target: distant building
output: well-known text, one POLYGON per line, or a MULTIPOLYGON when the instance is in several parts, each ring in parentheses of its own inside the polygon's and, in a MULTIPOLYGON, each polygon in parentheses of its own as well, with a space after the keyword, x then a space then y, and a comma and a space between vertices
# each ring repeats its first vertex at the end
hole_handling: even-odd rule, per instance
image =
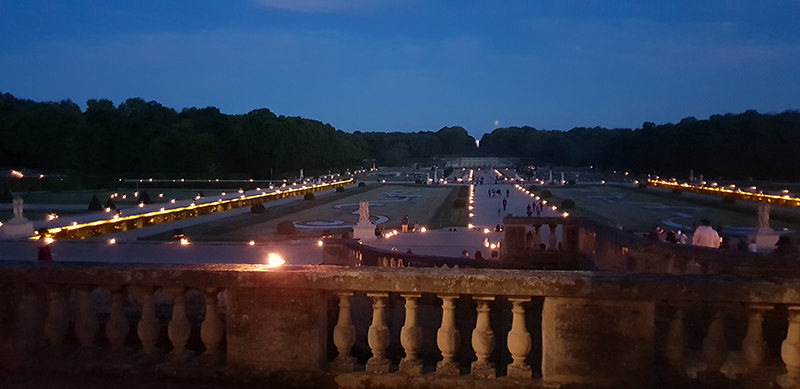
POLYGON ((518 158, 483 157, 459 157, 461 158, 441 159, 445 167, 460 168, 491 167, 499 168, 500 167, 515 167, 519 162, 518 158))

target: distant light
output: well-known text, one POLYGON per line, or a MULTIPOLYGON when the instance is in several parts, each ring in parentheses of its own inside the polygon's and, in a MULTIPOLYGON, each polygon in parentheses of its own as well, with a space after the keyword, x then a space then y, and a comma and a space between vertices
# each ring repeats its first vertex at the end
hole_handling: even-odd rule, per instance
POLYGON ((561 215, 565 218, 569 216, 569 213, 567 212, 565 212, 561 215))
POLYGON ((163 193, 160 193, 159 196, 159 198, 163 198, 164 197, 163 193))
POLYGON ((173 204, 177 201, 175 199, 171 199, 170 202, 170 203, 174 203, 173 204))
POLYGON ((427 231, 426 227, 421 227, 420 231, 423 233, 425 233, 427 231))
POLYGON ((250 246, 254 246, 255 245, 255 241, 250 241, 249 244, 250 246))
POLYGON ((54 213, 51 213, 47 215, 47 220, 54 220, 58 218, 59 217, 58 215, 54 213))
POLYGON ((190 245, 189 239, 184 237, 180 239, 180 245, 190 245))
POLYGON ((44 239, 45 244, 51 244, 55 242, 55 239, 51 237, 47 236, 44 239))
POLYGON ((116 244, 116 239, 114 238, 111 239, 107 242, 112 245, 115 244, 116 244))
POLYGON ((142 202, 140 202, 138 205, 139 208, 142 208, 146 205, 142 202))
POLYGON ((469 225, 468 223, 468 228, 470 229, 474 228, 474 225, 470 223, 469 225))
POLYGON ((266 265, 268 267, 277 267, 281 266, 286 263, 285 262, 279 255, 273 253, 269 253, 268 255, 268 259, 266 265))
POLYGON ((486 234, 489 234, 491 232, 488 228, 484 228, 483 232, 486 234))
POLYGON ((493 243, 488 246, 492 249, 494 249, 498 247, 493 243))
POLYGON ((317 242, 317 246, 318 246, 322 247, 324 243, 322 242, 324 241, 320 240, 317 242))

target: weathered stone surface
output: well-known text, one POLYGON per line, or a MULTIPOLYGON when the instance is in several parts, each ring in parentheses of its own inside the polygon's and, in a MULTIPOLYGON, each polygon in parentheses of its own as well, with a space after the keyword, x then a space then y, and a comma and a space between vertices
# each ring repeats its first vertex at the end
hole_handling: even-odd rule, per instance
POLYGON ((290 290, 255 288, 231 288, 227 320, 227 358, 229 365, 276 370, 299 370, 318 371, 326 361, 326 326, 325 301, 317 290, 290 290))
POLYGON ((561 384, 621 385, 643 384, 650 379, 653 357, 654 313, 654 303, 634 301, 592 300, 569 298, 547 297, 544 304, 542 328, 543 338, 543 351, 542 374, 544 383, 561 384))

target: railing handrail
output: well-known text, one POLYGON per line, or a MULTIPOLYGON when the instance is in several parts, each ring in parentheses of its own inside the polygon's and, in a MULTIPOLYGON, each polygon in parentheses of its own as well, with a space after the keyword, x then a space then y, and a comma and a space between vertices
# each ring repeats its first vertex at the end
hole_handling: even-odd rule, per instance
POLYGON ((547 296, 625 300, 650 300, 713 301, 800 305, 800 280, 793 279, 684 275, 655 275, 608 273, 577 271, 539 271, 496 269, 460 269, 364 267, 354 268, 335 266, 285 266, 278 268, 268 268, 264 265, 236 264, 190 265, 173 264, 49 263, 2 261, 0 265, 0 282, 7 285, 20 284, 44 284, 122 286, 181 287, 201 289, 212 288, 268 288, 334 291, 376 291, 380 292, 507 296, 547 296))
POLYGON ((430 267, 446 265, 451 266, 457 265, 461 268, 501 268, 501 263, 497 260, 486 259, 482 260, 477 260, 473 258, 439 256, 419 254, 410 254, 378 248, 360 243, 357 239, 345 239, 329 238, 325 240, 325 244, 341 245, 351 250, 356 251, 364 255, 370 256, 402 259, 404 264, 416 267, 430 267))

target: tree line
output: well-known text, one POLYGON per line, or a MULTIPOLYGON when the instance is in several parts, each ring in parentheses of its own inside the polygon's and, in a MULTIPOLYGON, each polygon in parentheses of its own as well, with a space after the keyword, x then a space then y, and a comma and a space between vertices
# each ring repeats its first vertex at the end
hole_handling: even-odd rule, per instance
POLYGON ((677 124, 668 123, 659 125, 646 121, 640 129, 574 128, 568 131, 546 131, 528 127, 499 128, 483 136, 480 145, 481 152, 491 155, 520 157, 527 164, 574 166, 593 166, 608 170, 612 169, 629 171, 636 174, 657 174, 665 176, 688 177, 690 170, 709 178, 725 177, 731 179, 763 179, 800 181, 800 169, 796 168, 800 149, 800 111, 788 111, 778 114, 760 114, 752 109, 740 114, 712 115, 709 119, 699 120, 693 117, 684 118, 677 124))
POLYGON ((84 111, 72 101, 40 102, 17 98, 8 93, 0 93, 0 167, 34 169, 54 173, 88 172, 119 175, 139 175, 173 178, 177 175, 188 178, 279 178, 298 173, 301 168, 309 175, 335 170, 369 168, 373 160, 378 166, 400 166, 412 163, 435 164, 444 156, 504 156, 520 158, 524 164, 586 166, 665 175, 686 176, 690 170, 711 177, 800 180, 800 170, 795 167, 800 146, 800 111, 788 111, 778 114, 761 114, 752 110, 739 114, 714 115, 704 121, 689 117, 677 123, 655 124, 647 121, 639 129, 575 128, 568 131, 541 130, 531 127, 498 128, 484 135, 479 147, 463 127, 445 127, 437 131, 403 132, 345 132, 316 120, 278 115, 267 109, 258 109, 242 115, 227 115, 213 107, 184 109, 179 112, 154 101, 132 98, 116 105, 107 99, 89 100, 84 111))
POLYGON ((85 111, 70 100, 55 102, 38 102, 16 98, 8 93, 0 93, 0 167, 35 169, 53 173, 79 172, 197 178, 241 176, 266 179, 297 175, 302 168, 307 175, 325 173, 331 170, 359 169, 373 164, 395 166, 442 156, 467 153, 474 149, 474 140, 462 127, 445 127, 435 132, 399 133, 365 132, 347 133, 319 121, 297 117, 278 116, 267 109, 257 109, 243 115, 227 115, 213 107, 184 109, 179 112, 154 101, 132 98, 117 105, 108 100, 88 100, 85 111))

